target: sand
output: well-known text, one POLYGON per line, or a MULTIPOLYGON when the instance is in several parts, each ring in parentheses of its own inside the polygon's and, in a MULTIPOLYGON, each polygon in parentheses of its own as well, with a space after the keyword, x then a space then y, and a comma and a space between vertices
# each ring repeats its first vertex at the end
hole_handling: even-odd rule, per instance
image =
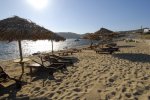
MULTIPOLYGON (((23 86, 21 90, 3 94, 0 99, 12 98, 13 99, 22 99, 26 100, 30 99, 59 100, 150 100, 150 46, 146 43, 142 41, 136 43, 132 42, 127 42, 121 41, 117 43, 120 47, 120 52, 117 52, 111 55, 109 54, 97 54, 92 50, 84 50, 80 53, 77 53, 71 56, 79 60, 72 66, 67 67, 68 71, 58 72, 54 73, 54 80, 52 77, 48 77, 48 75, 44 73, 40 73, 36 74, 31 78, 29 74, 29 68, 25 67, 25 73, 22 80, 26 82, 23 86), (44 88, 43 85, 43 79, 44 81, 44 88)), ((21 72, 21 68, 19 64, 14 63, 11 61, 2 61, 1 64, 6 72, 13 77, 18 78, 21 72)), ((29 57, 33 59, 36 59, 36 57, 29 57)), ((31 61, 27 63, 32 63, 31 61)))

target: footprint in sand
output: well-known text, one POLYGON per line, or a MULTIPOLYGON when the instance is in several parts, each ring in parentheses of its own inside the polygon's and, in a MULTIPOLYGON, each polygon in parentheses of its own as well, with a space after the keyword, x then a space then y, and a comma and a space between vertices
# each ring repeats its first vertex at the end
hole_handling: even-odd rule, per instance
POLYGON ((46 91, 41 91, 34 96, 40 96, 46 93, 44 92, 46 91))
POLYGON ((127 89, 124 85, 122 88, 122 92, 126 92, 127 89))
POLYGON ((41 88, 40 87, 36 87, 33 91, 39 91, 41 88))
POLYGON ((52 92, 47 96, 50 98, 52 98, 53 97, 55 93, 53 92, 52 92))
POLYGON ((127 98, 131 98, 132 94, 130 93, 125 93, 125 95, 127 98))
POLYGON ((63 91, 58 91, 55 93, 61 94, 62 92, 63 91))
POLYGON ((73 91, 77 92, 81 92, 83 90, 80 88, 74 88, 73 91))

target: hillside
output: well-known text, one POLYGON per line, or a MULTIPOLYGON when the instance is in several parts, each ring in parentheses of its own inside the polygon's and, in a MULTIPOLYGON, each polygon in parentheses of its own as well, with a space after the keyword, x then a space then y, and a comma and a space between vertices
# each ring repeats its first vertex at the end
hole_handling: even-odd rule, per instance
POLYGON ((74 39, 82 37, 81 36, 81 35, 76 33, 68 32, 57 32, 57 34, 61 36, 67 38, 65 39, 69 39, 74 38, 74 39))

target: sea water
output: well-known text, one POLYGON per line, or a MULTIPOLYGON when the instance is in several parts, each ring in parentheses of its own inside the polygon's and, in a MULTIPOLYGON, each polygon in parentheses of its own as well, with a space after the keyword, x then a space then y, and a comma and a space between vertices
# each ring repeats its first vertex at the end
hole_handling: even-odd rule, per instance
MULTIPOLYGON (((52 44, 51 41, 45 40, 31 41, 23 40, 25 41, 21 41, 22 47, 22 52, 24 57, 26 57, 33 54, 33 53, 42 52, 51 52, 52 48, 52 44)), ((4 42, 0 41, 0 60, 7 60, 19 58, 19 51, 18 42, 16 41, 10 42, 6 41, 4 42)), ((66 39, 65 41, 55 42, 53 42, 53 50, 56 51, 65 49, 70 48, 75 48, 79 46, 85 45, 89 45, 90 44, 90 40, 80 39, 80 41, 75 41, 75 39, 66 39)))

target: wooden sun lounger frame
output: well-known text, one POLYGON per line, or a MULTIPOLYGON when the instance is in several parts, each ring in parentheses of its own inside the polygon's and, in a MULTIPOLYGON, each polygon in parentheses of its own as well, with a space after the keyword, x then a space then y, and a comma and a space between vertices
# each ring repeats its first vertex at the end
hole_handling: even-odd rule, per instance
POLYGON ((45 64, 43 62, 42 64, 34 60, 31 61, 35 62, 35 64, 40 64, 35 66, 34 65, 34 64, 31 64, 27 66, 30 67, 30 73, 32 76, 32 68, 34 67, 38 67, 42 66, 44 68, 49 70, 49 74, 52 75, 54 75, 52 74, 58 70, 66 69, 66 65, 62 63, 53 63, 47 66, 43 65, 45 64))
POLYGON ((108 52, 110 54, 114 53, 115 51, 119 51, 119 48, 117 47, 110 47, 108 48, 104 48, 96 49, 95 52, 97 53, 104 52, 108 52))
POLYGON ((71 64, 73 64, 73 59, 66 58, 59 56, 52 54, 54 55, 48 55, 48 56, 56 58, 57 60, 66 61, 67 61, 71 64))
MULTIPOLYGON (((7 74, 6 74, 1 66, 0 65, 1 73, 0 74, 1 78, 5 79, 0 83, 0 85, 1 85, 5 87, 11 86, 10 85, 15 83, 16 84, 15 88, 18 89, 22 88, 21 87, 21 81, 11 77, 7 74), (8 84, 5 83, 5 80, 7 83, 7 80, 12 80, 14 81, 8 84)), ((4 88, 2 87, 0 87, 0 88, 4 88)))
POLYGON ((79 49, 73 48, 69 50, 65 50, 58 52, 59 57, 61 54, 62 56, 69 55, 69 54, 73 55, 73 53, 83 52, 82 51, 82 49, 79 49))

